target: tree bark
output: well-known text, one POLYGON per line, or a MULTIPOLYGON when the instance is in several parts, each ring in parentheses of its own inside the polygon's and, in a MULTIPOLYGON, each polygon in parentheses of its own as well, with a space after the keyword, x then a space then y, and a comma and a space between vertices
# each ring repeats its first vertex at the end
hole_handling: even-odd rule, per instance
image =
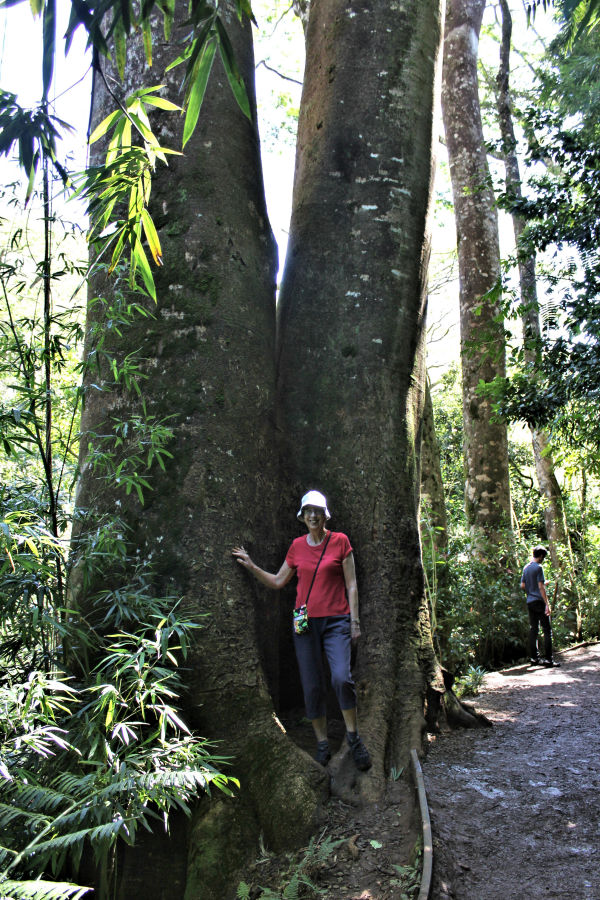
POLYGON ((356 665, 360 727, 375 760, 371 772, 360 779, 364 796, 377 796, 388 768, 406 761, 411 747, 420 746, 424 726, 423 709, 427 678, 435 670, 421 564, 418 532, 419 450, 424 385, 423 340, 428 255, 427 219, 432 186, 431 150, 435 68, 441 28, 438 0, 411 0, 399 7, 384 0, 361 0, 350 7, 342 0, 312 0, 307 37, 307 63, 299 123, 292 222, 278 312, 278 391, 288 514, 292 516, 304 489, 321 488, 331 500, 332 528, 348 533, 356 555, 363 632, 356 665))
POLYGON ((486 155, 479 103, 477 72, 478 42, 485 0, 449 0, 446 15, 442 92, 442 106, 454 201, 458 245, 462 374, 465 445, 464 449, 466 476, 465 495, 467 518, 472 527, 493 539, 500 529, 510 528, 510 498, 507 433, 505 424, 493 421, 491 401, 478 393, 480 382, 487 383, 505 374, 505 339, 501 311, 500 256, 497 218, 486 155))
MULTIPOLYGON (((257 588, 231 557, 231 547, 241 543, 260 554, 263 565, 275 565, 273 537, 278 496, 274 428, 275 376, 275 285, 277 254, 265 208, 257 128, 238 109, 217 54, 197 130, 181 158, 171 157, 169 168, 156 173, 151 207, 163 245, 165 265, 156 274, 158 302, 151 319, 141 319, 120 338, 105 327, 108 348, 120 358, 135 349, 144 360, 144 392, 148 416, 170 416, 174 434, 165 473, 155 472, 144 508, 115 484, 101 482, 83 460, 77 501, 82 530, 91 529, 104 512, 119 510, 131 530, 133 555, 152 562, 153 590, 182 598, 186 613, 206 617, 191 659, 187 659, 187 723, 218 744, 217 752, 232 757, 229 771, 242 781, 235 800, 202 800, 187 831, 188 840, 167 844, 165 835, 144 836, 122 862, 119 896, 217 898, 227 895, 235 871, 254 853, 260 833, 274 850, 295 846, 311 832, 324 787, 325 772, 284 735, 273 713, 277 692, 278 604, 275 596, 257 588), (173 884, 172 872, 184 874, 173 884)), ((82 432, 90 437, 140 409, 135 391, 109 390, 110 373, 104 369, 87 375, 82 432)), ((147 73, 141 43, 130 46, 123 94, 152 83, 165 83, 175 100, 179 70, 160 75, 178 50, 156 38, 153 73, 147 73)), ((254 109, 253 55, 250 25, 240 26, 230 4, 227 26, 254 109)), ((166 146, 180 147, 182 120, 158 111, 156 132, 166 146)), ((113 108, 111 97, 97 79, 93 110, 96 123, 113 108)), ((97 307, 89 306, 87 354, 93 351, 92 327, 99 324, 97 307)), ((75 569, 74 598, 84 608, 89 601, 75 569)), ((91 296, 114 289, 99 276, 91 286, 91 296)), ((188 16, 185 3, 177 4, 179 29, 188 16)))

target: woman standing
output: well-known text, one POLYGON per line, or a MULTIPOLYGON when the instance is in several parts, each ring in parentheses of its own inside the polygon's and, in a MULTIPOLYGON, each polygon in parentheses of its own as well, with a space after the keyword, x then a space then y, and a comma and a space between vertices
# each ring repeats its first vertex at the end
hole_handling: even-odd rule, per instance
POLYGON ((347 730, 347 739, 356 767, 364 771, 371 766, 370 756, 358 732, 355 687, 350 668, 351 643, 357 641, 361 634, 358 610, 358 593, 352 548, 346 534, 328 531, 325 524, 330 518, 325 495, 313 489, 303 496, 297 518, 306 524, 309 533, 293 540, 280 571, 274 574, 267 572, 256 565, 242 546, 231 551, 239 563, 247 569, 265 586, 279 590, 296 574, 298 578, 293 637, 305 701, 307 717, 311 720, 317 742, 316 761, 325 766, 331 757, 327 735, 326 706, 326 683, 322 655, 325 650, 331 673, 331 678, 347 730))

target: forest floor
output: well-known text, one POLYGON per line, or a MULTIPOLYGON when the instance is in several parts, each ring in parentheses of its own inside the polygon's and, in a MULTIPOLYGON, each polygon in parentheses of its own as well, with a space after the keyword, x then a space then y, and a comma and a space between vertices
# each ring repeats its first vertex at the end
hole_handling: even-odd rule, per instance
POLYGON ((549 669, 524 665, 488 674, 474 705, 494 723, 492 728, 452 732, 431 738, 428 754, 422 764, 434 838, 434 881, 431 900, 568 900, 600 900, 600 869, 597 852, 600 840, 600 732, 598 714, 600 691, 600 643, 557 654, 561 668, 549 669))
MULTIPOLYGON (((422 765, 433 830, 434 872, 431 900, 600 900, 600 868, 596 857, 600 836, 600 728, 598 724, 598 699, 600 695, 600 643, 557 654, 562 667, 551 669, 523 665, 488 674, 473 705, 492 722, 492 728, 466 729, 431 736, 422 765)), ((322 900, 398 900, 417 897, 421 877, 413 856, 420 829, 419 808, 408 822, 406 811, 415 806, 412 779, 407 773, 395 773, 381 802, 362 806, 332 796, 317 843, 330 839, 340 842, 321 864, 313 853, 291 858, 264 853, 248 874, 252 897, 261 897, 260 887, 271 887, 279 897, 294 876, 302 873, 320 888, 322 900)), ((318 896, 308 889, 300 889, 298 897, 318 896)))
MULTIPOLYGON (((420 860, 415 858, 415 850, 420 848, 421 822, 412 779, 405 770, 393 773, 379 802, 369 803, 361 802, 360 781, 364 776, 357 772, 345 747, 343 722, 331 717, 328 722, 330 745, 334 756, 328 767, 331 795, 325 806, 324 817, 319 830, 313 839, 316 849, 301 852, 294 856, 272 854, 266 849, 246 874, 245 881, 250 887, 250 898, 320 898, 324 900, 400 900, 406 890, 411 890, 410 897, 416 896, 420 882, 420 860), (306 877, 319 893, 304 883, 297 891, 292 882, 297 876, 306 877), (326 849, 328 843, 332 848, 325 859, 319 861, 319 848, 326 849), (272 895, 260 893, 265 889, 272 889, 272 895)), ((310 724, 298 710, 298 717, 285 720, 286 729, 300 746, 312 755, 314 751, 314 738, 310 724)))

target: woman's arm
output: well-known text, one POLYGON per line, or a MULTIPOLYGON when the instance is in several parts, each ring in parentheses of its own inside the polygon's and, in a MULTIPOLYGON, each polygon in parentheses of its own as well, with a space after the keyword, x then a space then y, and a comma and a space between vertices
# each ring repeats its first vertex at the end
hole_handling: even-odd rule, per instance
POLYGON ((242 547, 237 547, 232 550, 232 555, 237 558, 238 563, 252 573, 261 583, 270 588, 278 590, 282 588, 287 584, 294 574, 295 570, 291 568, 285 561, 277 573, 269 573, 257 566, 251 559, 246 550, 242 547))
POLYGON ((352 552, 343 560, 343 571, 348 600, 350 608, 351 628, 351 636, 353 640, 358 639, 361 635, 358 602, 358 591, 356 579, 354 556, 352 552))

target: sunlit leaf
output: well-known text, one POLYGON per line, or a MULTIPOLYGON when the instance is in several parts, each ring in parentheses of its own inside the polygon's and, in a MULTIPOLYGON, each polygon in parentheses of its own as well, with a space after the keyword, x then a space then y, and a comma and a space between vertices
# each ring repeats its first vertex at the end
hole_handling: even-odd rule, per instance
POLYGON ((157 96, 149 96, 145 98, 145 103, 167 111, 180 111, 181 107, 164 98, 157 96))
POLYGON ((162 265, 162 251, 158 235, 152 219, 145 207, 142 211, 142 222, 147 241, 154 260, 157 265, 162 265))
POLYGON ((156 289, 152 272, 146 254, 140 241, 136 239, 132 249, 132 260, 134 264, 131 269, 139 268, 144 284, 149 295, 156 303, 157 300, 156 289))
POLYGON ((107 132, 117 120, 123 114, 121 110, 116 110, 109 114, 93 131, 89 139, 89 144, 93 144, 95 142, 107 132))

